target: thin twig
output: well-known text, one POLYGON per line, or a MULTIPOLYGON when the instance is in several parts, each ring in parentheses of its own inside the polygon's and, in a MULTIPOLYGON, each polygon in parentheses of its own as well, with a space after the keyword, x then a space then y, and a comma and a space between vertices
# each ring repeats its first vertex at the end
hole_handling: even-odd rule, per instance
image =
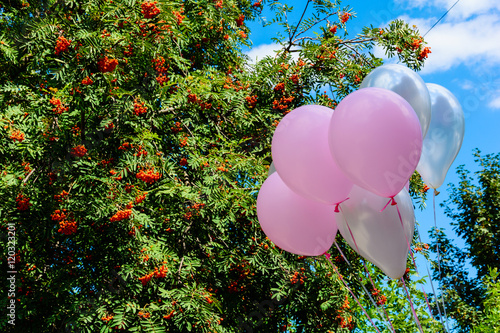
POLYGON ((344 44, 346 47, 355 52, 358 56, 360 58, 369 66, 372 68, 375 68, 375 66, 369 62, 363 57, 361 53, 360 53, 354 48, 346 44, 344 44))
POLYGON ((180 282, 180 275, 182 267, 185 257, 183 256, 180 263, 178 271, 178 279, 180 282))
POLYGON ((168 107, 168 108, 157 111, 158 114, 164 113, 171 112, 175 110, 176 109, 172 107, 168 107))
POLYGON ((310 27, 309 28, 304 30, 304 31, 299 32, 296 36, 297 37, 311 29, 319 23, 323 21, 328 19, 331 16, 337 14, 337 12, 333 12, 335 13, 332 13, 322 19, 317 21, 310 27))
POLYGON ((285 52, 287 52, 289 51, 291 47, 293 42, 293 38, 299 27, 302 20, 303 19, 306 12, 309 4, 311 0, 308 0, 305 7, 300 19, 295 28, 295 29, 291 36, 290 34, 289 43, 286 49, 285 48, 285 52))
POLYGON ((23 183, 26 183, 29 178, 35 170, 37 168, 33 168, 30 172, 25 178, 23 181, 23 183))

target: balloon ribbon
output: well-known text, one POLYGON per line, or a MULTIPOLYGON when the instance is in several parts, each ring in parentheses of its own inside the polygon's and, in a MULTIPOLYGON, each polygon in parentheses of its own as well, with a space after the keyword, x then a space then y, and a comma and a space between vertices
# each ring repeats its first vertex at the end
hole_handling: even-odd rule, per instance
POLYGON ((332 205, 335 205, 334 213, 335 212, 337 213, 340 212, 339 208, 340 204, 344 202, 350 198, 348 196, 347 198, 335 204, 332 205))
POLYGON ((402 278, 401 276, 401 280, 403 283, 403 285, 409 301, 412 312, 420 331, 421 332, 423 333, 423 331, 417 315, 412 302, 411 297, 408 290, 403 276, 402 278))
POLYGON ((358 299, 353 292, 348 286, 344 279, 343 279, 341 274, 339 272, 336 267, 332 262, 330 258, 331 256, 330 254, 325 252, 324 255, 327 259, 346 288, 350 293, 360 307, 371 323, 374 327, 377 332, 380 333, 380 332, 377 327, 374 323, 371 318, 368 314, 365 309, 361 304, 358 299))

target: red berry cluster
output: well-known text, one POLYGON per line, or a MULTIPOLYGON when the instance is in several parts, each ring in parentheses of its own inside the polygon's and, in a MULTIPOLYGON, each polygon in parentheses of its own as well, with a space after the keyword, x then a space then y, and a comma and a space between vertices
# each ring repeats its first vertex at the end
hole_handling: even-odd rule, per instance
POLYGON ((112 163, 114 159, 112 158, 108 159, 110 160, 103 160, 100 162, 98 162, 98 165, 104 166, 108 166, 107 165, 112 163))
POLYGON ((431 53, 432 53, 430 49, 430 47, 425 47, 420 53, 418 59, 419 60, 423 60, 424 58, 428 58, 428 54, 431 53))
POLYGON ((168 268, 166 266, 162 265, 159 269, 156 267, 153 273, 155 278, 162 278, 166 277, 167 271, 168 273, 168 268))
POLYGON ((28 175, 32 170, 31 166, 30 168, 30 163, 26 162, 22 162, 22 166, 24 166, 25 173, 23 174, 28 175))
POLYGON ((82 157, 86 155, 87 154, 87 150, 84 145, 79 145, 77 146, 72 148, 70 153, 71 153, 72 156, 82 157))
POLYGON ((352 320, 352 316, 348 316, 347 319, 340 315, 336 315, 338 316, 336 317, 340 322, 339 326, 342 328, 346 328, 350 330, 353 330, 354 328, 354 323, 352 320))
POLYGON ((10 136, 10 140, 11 138, 15 143, 16 139, 18 142, 22 142, 25 138, 25 137, 24 133, 19 130, 14 130, 10 136))
POLYGON ((146 107, 144 102, 140 102, 137 98, 134 101, 133 108, 134 106, 134 114, 138 116, 147 112, 147 107, 146 107))
POLYGON ((344 12, 346 13, 342 14, 341 18, 341 22, 344 23, 348 21, 352 15, 351 13, 344 12))
POLYGON ((176 21, 178 25, 181 25, 183 20, 186 16, 181 14, 185 11, 184 10, 182 7, 179 12, 175 11, 173 11, 174 16, 176 17, 176 21))
POLYGON ((379 290, 375 288, 371 293, 372 295, 376 300, 376 304, 378 305, 382 305, 386 303, 387 299, 387 297, 383 295, 380 294, 380 290, 379 290))
POLYGON ((69 110, 69 107, 65 107, 62 103, 60 99, 53 97, 48 102, 54 106, 55 106, 52 110, 54 113, 59 114, 69 110))
POLYGON ((81 83, 84 85, 91 85, 93 84, 93 80, 87 76, 87 77, 83 79, 81 83))
POLYGON ((59 222, 59 227, 58 232, 68 236, 74 233, 76 233, 77 229, 77 224, 75 221, 71 221, 63 220, 59 222))
POLYGON ((104 73, 109 72, 113 72, 117 65, 118 65, 118 61, 115 59, 108 59, 108 57, 106 55, 105 57, 100 59, 98 62, 98 67, 100 72, 104 73))
POLYGON ((167 72, 169 68, 169 65, 165 66, 165 59, 161 56, 155 59, 152 59, 153 64, 155 64, 151 66, 154 67, 156 71, 157 75, 156 80, 161 86, 165 84, 165 83, 169 81, 169 79, 166 75, 167 72))
POLYGON ((172 318, 174 316, 175 312, 175 310, 172 310, 168 315, 164 315, 163 318, 168 320, 172 318))
POLYGON ((237 27, 238 27, 242 26, 245 18, 246 17, 242 14, 241 14, 236 21, 237 25, 237 27))
POLYGON ((105 322, 106 322, 106 323, 112 319, 113 319, 114 316, 110 315, 109 316, 105 316, 100 319, 105 322))
POLYGON ((137 196, 134 201, 136 205, 137 204, 142 203, 145 199, 147 194, 149 193, 145 192, 143 193, 145 194, 137 196))
MULTIPOLYGON (((203 102, 201 98, 199 98, 196 94, 192 93, 191 92, 188 96, 188 101, 189 103, 198 104, 201 108, 201 110, 209 109, 212 108, 212 104, 208 102, 203 102)), ((188 89, 188 92, 190 92, 190 89, 188 89)))
POLYGON ((61 202, 70 194, 64 190, 58 195, 54 195, 54 199, 59 202, 61 202))
POLYGON ((62 211, 58 209, 54 211, 51 215, 51 219, 54 221, 58 221, 59 223, 59 227, 58 232, 63 234, 66 235, 70 235, 77 232, 77 225, 76 221, 72 220, 67 220, 68 215, 66 213, 66 209, 63 209, 62 211))
POLYGON ((64 220, 67 216, 65 212, 66 212, 66 209, 61 210, 57 209, 51 215, 51 219, 54 221, 60 221, 64 220))
POLYGON ((149 281, 150 281, 153 276, 153 272, 150 273, 138 278, 141 282, 144 287, 149 281))
POLYGON ((415 50, 420 49, 421 44, 423 40, 421 39, 413 39, 413 41, 411 45, 412 49, 415 50))
POLYGON ((175 122, 174 126, 172 127, 171 128, 172 132, 175 134, 183 130, 182 127, 181 123, 179 122, 175 122))
POLYGON ((133 145, 128 142, 124 142, 119 148, 118 146, 118 150, 123 150, 132 149, 133 147, 133 145))
POLYGON ((290 282, 293 284, 299 283, 303 285, 305 277, 301 276, 299 272, 294 272, 294 275, 290 278, 290 282))
MULTIPOLYGON (((348 316, 347 318, 344 318, 343 313, 345 311, 349 311, 350 307, 349 302, 347 295, 346 296, 344 302, 340 309, 337 310, 338 314, 335 319, 339 322, 339 326, 343 328, 348 328, 349 330, 353 330, 354 328, 354 323, 352 320, 352 316, 348 316)), ((327 331, 330 332, 332 331, 327 331)))
POLYGON ((143 318, 145 319, 150 318, 150 313, 148 312, 139 311, 138 314, 138 316, 143 318))
POLYGON ((110 221, 113 222, 121 221, 122 220, 127 219, 132 215, 132 211, 131 209, 127 209, 125 210, 120 210, 110 218, 110 221))
POLYGON ((179 163, 181 166, 186 166, 188 163, 186 158, 182 158, 179 163))
POLYGON ((166 272, 167 274, 168 268, 165 266, 163 265, 158 269, 156 266, 154 271, 143 276, 138 278, 141 282, 144 287, 153 277, 158 278, 162 278, 166 277, 166 272))
POLYGON ((112 315, 108 315, 110 316, 105 316, 101 318, 102 321, 107 322, 108 322, 113 319, 114 316, 112 315))
POLYGON ((138 147, 139 151, 138 152, 133 154, 135 156, 139 157, 143 156, 147 156, 148 152, 145 150, 140 146, 138 147))
POLYGON ((330 27, 329 30, 331 33, 335 34, 337 30, 337 25, 334 25, 330 27))
POLYGON ((151 184, 160 179, 161 176, 160 173, 156 172, 154 172, 154 168, 152 168, 150 169, 145 171, 143 170, 139 171, 136 175, 136 178, 140 179, 149 184, 151 184))
POLYGON ((274 88, 275 91, 280 91, 284 90, 285 86, 286 85, 282 82, 278 83, 274 88))
POLYGON ((255 95, 253 96, 249 96, 245 97, 246 100, 249 105, 249 108, 254 108, 256 106, 257 100, 257 96, 255 95))
POLYGON ((23 194, 18 194, 18 195, 15 200, 16 200, 17 205, 17 209, 20 211, 27 211, 32 204, 28 201, 31 200, 27 197, 23 196, 23 194))
POLYGON ((243 291, 247 288, 246 287, 243 283, 244 282, 243 280, 247 279, 250 274, 255 274, 250 272, 249 264, 245 259, 242 263, 237 265, 237 266, 230 269, 231 272, 235 272, 238 275, 235 281, 232 281, 230 285, 228 287, 229 292, 232 293, 236 292, 243 291))
POLYGON ((126 56, 132 56, 133 54, 133 47, 131 43, 129 43, 126 50, 124 50, 123 54, 126 56))
POLYGON ((131 193, 132 189, 136 186, 132 185, 131 186, 128 182, 125 187, 125 191, 128 193, 131 193))
POLYGON ((273 100, 272 105, 273 103, 273 109, 282 110, 283 110, 287 109, 289 105, 286 104, 290 104, 293 101, 294 97, 292 96, 286 97, 282 96, 279 100, 273 100))
POLYGON ((157 1, 153 1, 155 2, 143 2, 141 5, 141 12, 144 16, 147 20, 156 16, 160 13, 160 9, 156 7, 157 1))
POLYGON ((64 36, 60 36, 60 38, 59 36, 56 42, 55 53, 57 55, 58 55, 62 52, 66 52, 68 49, 71 42, 70 40, 68 41, 64 36))

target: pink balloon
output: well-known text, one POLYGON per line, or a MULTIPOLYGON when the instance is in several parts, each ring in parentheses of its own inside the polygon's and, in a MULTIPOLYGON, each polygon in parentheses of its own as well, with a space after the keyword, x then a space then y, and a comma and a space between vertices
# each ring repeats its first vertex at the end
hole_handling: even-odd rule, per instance
POLYGON ((271 241, 284 250, 299 255, 315 256, 325 253, 332 245, 337 232, 337 226, 335 220, 334 206, 330 206, 303 198, 288 188, 277 173, 273 173, 266 179, 259 192, 257 200, 257 216, 263 231, 271 241))
POLYGON ((331 155, 328 144, 328 129, 333 110, 324 106, 314 105, 307 105, 294 109, 282 119, 275 131, 272 141, 272 154, 274 166, 282 179, 289 188, 306 198, 327 204, 334 204, 340 202, 346 198, 352 186, 352 182, 346 177, 337 165, 331 155))
POLYGON ((394 197, 401 214, 400 220, 396 206, 389 205, 381 212, 390 199, 379 196, 355 185, 349 195, 349 199, 340 205, 341 211, 337 217, 337 224, 341 234, 347 242, 357 253, 377 266, 389 277, 395 279, 401 278, 404 274, 406 269, 406 262, 409 251, 408 245, 413 238, 415 219, 413 205, 408 192, 404 189, 394 197))
POLYGON ((415 112, 407 101, 392 91, 380 88, 371 87, 361 89, 350 94, 340 102, 332 116, 329 131, 329 142, 331 153, 340 169, 350 178, 353 183, 383 197, 392 197, 401 191, 413 173, 419 161, 422 148, 422 134, 419 121, 415 112))

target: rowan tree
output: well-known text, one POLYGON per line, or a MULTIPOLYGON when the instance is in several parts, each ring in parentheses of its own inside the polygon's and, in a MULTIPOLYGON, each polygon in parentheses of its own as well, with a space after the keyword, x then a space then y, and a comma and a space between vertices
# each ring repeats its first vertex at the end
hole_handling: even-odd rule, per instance
POLYGON ((500 242, 497 236, 499 230, 498 221, 500 217, 500 153, 483 155, 478 149, 474 153, 475 162, 479 164, 479 170, 472 175, 463 164, 457 168, 459 183, 450 185, 449 189, 450 197, 442 204, 448 217, 452 219, 451 224, 456 235, 464 240, 465 247, 459 247, 450 239, 446 235, 442 229, 435 229, 428 232, 433 239, 432 248, 436 253, 439 249, 440 262, 434 261, 434 278, 441 283, 442 287, 441 295, 448 314, 453 320, 456 328, 463 332, 480 332, 491 331, 499 326, 491 321, 498 309, 493 301, 498 293, 498 274, 496 270, 499 264, 498 254, 500 247, 500 242), (486 329, 481 330, 478 325, 486 329))
MULTIPOLYGON (((304 4, 308 12, 296 27, 289 24, 284 15, 292 9, 270 2, 287 37, 281 40, 279 53, 250 66, 240 46, 249 45, 247 21, 257 18, 266 1, 231 0, 159 1, 112 0, 108 1, 36 0, 4 2, 0 18, 0 104, 2 112, 0 132, 1 204, 2 230, 15 224, 16 326, 1 321, 2 332, 188 332, 282 331, 288 329, 298 332, 350 331, 358 320, 345 302, 347 293, 324 258, 301 258, 277 248, 261 231, 255 212, 256 196, 271 163, 270 146, 275 125, 293 108, 306 104, 319 104, 332 107, 355 88, 368 72, 383 62, 369 51, 377 43, 413 69, 420 69, 429 51, 416 29, 398 20, 385 27, 364 29, 362 34, 350 39, 345 28, 356 15, 337 1, 309 0, 304 4)), ((339 268, 356 291, 361 285, 351 267, 339 263, 339 268)), ((356 269, 361 269, 359 258, 339 241, 356 269)), ((5 296, 1 302, 3 309, 10 302, 5 296)), ((2 253, 8 254, 7 246, 2 245, 2 253)))

